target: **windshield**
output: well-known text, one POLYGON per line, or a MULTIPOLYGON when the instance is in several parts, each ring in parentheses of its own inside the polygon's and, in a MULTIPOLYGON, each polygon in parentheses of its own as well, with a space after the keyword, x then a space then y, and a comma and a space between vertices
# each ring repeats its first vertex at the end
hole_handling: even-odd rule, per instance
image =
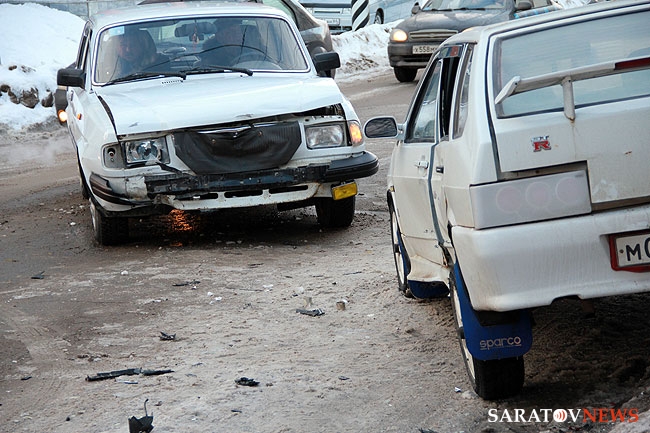
POLYGON ((514 10, 514 5, 512 4, 512 0, 429 0, 421 10, 428 11, 455 10, 476 10, 499 9, 503 9, 514 10))
POLYGON ((188 74, 239 72, 267 71, 276 72, 308 70, 308 64, 300 45, 289 24, 282 19, 267 17, 202 16, 193 18, 146 22, 106 28, 99 36, 94 78, 97 83, 104 84, 169 75, 185 78, 188 74))

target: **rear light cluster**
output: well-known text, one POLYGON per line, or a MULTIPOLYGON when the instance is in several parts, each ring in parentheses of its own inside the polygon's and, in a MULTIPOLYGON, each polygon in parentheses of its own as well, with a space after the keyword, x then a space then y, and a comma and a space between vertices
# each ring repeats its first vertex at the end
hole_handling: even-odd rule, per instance
POLYGON ((545 220, 590 213, 591 209, 590 195, 587 176, 583 170, 507 181, 471 187, 470 190, 475 228, 479 229, 545 220))

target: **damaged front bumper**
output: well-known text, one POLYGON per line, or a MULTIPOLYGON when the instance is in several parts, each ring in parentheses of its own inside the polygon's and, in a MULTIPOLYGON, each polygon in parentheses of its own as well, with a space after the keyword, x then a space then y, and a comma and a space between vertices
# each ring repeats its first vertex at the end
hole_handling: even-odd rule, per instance
POLYGON ((109 204, 134 207, 159 206, 169 206, 177 209, 196 210, 242 207, 303 201, 318 196, 331 196, 330 186, 371 176, 379 170, 378 158, 370 152, 364 152, 356 156, 332 161, 327 164, 315 164, 301 167, 263 170, 239 173, 194 175, 186 173, 176 173, 152 175, 142 175, 115 180, 106 178, 93 173, 90 177, 90 187, 95 197, 109 204), (119 181, 121 188, 117 187, 119 181))

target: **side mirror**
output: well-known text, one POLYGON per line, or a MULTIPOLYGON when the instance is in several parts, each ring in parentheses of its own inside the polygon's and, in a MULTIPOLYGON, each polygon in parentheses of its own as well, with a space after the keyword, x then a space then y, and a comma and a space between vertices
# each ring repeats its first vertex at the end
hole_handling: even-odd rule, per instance
POLYGON ((391 117, 378 117, 370 119, 364 126, 364 133, 367 138, 397 138, 400 133, 397 123, 394 117, 390 116, 391 117))
POLYGON ((85 71, 79 69, 73 68, 65 68, 63 69, 59 69, 57 73, 57 85, 67 87, 78 87, 82 88, 85 87, 85 82, 86 76, 85 71))
POLYGON ((340 58, 338 53, 333 51, 328 52, 318 53, 314 55, 313 59, 315 66, 317 72, 319 73, 328 71, 336 69, 341 66, 340 62, 340 58))
POLYGON ((418 13, 421 9, 419 4, 417 1, 412 8, 411 10, 411 14, 414 15, 418 13))

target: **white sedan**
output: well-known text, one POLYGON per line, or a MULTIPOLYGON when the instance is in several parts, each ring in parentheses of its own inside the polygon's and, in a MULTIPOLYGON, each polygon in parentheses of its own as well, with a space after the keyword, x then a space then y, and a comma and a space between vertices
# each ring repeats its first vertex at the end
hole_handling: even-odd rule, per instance
POLYGON ((373 175, 378 169, 377 157, 365 150, 363 134, 355 111, 332 79, 323 75, 341 64, 337 52, 320 53, 311 58, 295 24, 279 9, 253 3, 161 3, 104 11, 86 21, 75 65, 58 71, 58 85, 67 87, 67 125, 77 150, 83 194, 89 198, 96 240, 101 244, 117 244, 128 239, 128 218, 168 212, 174 209, 193 211, 272 205, 282 209, 315 205, 320 225, 346 228, 353 220, 357 190, 356 179, 373 175))

